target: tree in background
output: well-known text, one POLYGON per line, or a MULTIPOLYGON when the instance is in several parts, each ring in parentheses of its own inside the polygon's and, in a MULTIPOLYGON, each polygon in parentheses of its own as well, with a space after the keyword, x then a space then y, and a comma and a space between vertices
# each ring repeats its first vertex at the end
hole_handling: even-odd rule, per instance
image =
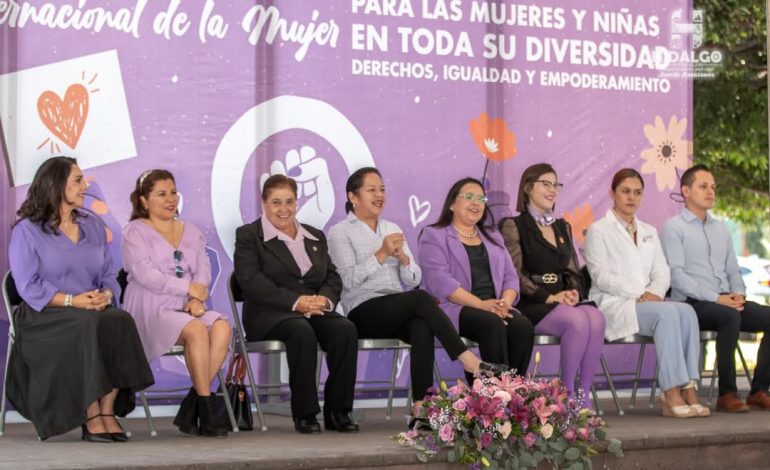
POLYGON ((767 22, 764 2, 747 0, 694 0, 694 8, 704 10, 703 47, 720 49, 724 54, 724 61, 715 78, 696 80, 694 84, 694 157, 697 163, 703 163, 712 168, 717 176, 719 191, 717 210, 744 225, 748 231, 759 229, 767 233, 770 220, 770 194, 768 178, 767 22))

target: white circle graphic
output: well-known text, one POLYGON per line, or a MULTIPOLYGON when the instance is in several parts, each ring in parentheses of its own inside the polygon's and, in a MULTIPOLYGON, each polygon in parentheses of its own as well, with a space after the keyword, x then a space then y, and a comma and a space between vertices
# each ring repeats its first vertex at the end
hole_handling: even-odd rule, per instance
POLYGON ((242 177, 249 159, 258 146, 269 137, 286 130, 301 129, 315 133, 332 144, 342 157, 349 173, 366 166, 374 166, 374 159, 366 142, 356 127, 338 110, 326 102, 311 98, 285 95, 270 99, 253 107, 241 116, 225 134, 216 152, 211 173, 211 198, 214 223, 220 242, 229 258, 233 259, 236 228, 244 224, 240 209, 242 177))

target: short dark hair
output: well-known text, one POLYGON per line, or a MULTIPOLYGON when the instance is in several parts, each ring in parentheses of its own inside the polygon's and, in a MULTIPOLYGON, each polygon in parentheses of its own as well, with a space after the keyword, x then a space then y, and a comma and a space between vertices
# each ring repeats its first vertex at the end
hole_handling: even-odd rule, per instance
MULTIPOLYGON (((26 198, 22 203, 16 214, 18 218, 14 225, 26 218, 35 224, 39 224, 45 233, 58 233, 57 228, 61 222, 60 207, 65 200, 65 192, 68 178, 77 162, 74 158, 62 156, 56 156, 48 159, 38 168, 28 190, 26 198)), ((84 216, 77 211, 72 211, 73 218, 84 216)))
POLYGON ((148 198, 157 181, 170 180, 175 183, 175 179, 173 175, 170 171, 163 169, 153 169, 144 172, 137 178, 134 191, 130 194, 130 199, 132 206, 132 212, 129 220, 133 220, 141 218, 145 219, 149 217, 149 213, 142 203, 141 198, 148 198))
POLYGON ((267 178, 263 185, 261 196, 263 202, 266 202, 270 193, 274 190, 282 187, 290 189, 296 198, 298 191, 298 187, 295 180, 285 175, 279 174, 275 174, 267 178))
POLYGON ((529 204, 529 194, 535 182, 543 175, 550 173, 557 174, 551 165, 546 163, 538 163, 527 168, 522 175, 519 187, 516 208, 517 212, 522 213, 526 212, 529 204))
POLYGON ((680 182, 680 192, 683 187, 691 188, 695 180, 697 172, 702 171, 706 172, 711 173, 710 168, 703 164, 696 164, 689 168, 682 174, 680 182))
POLYGON ((615 191, 618 186, 626 179, 631 178, 635 178, 639 180, 643 189, 645 184, 643 179, 637 170, 630 168, 623 168, 615 173, 612 180, 611 187, 612 191, 615 191))
POLYGON ((363 167, 351 174, 347 181, 345 199, 346 197, 345 209, 346 213, 350 213, 354 208, 352 203, 348 197, 348 193, 352 192, 356 194, 358 190, 362 187, 366 175, 371 174, 377 174, 381 179, 382 177, 378 169, 371 167, 363 167))

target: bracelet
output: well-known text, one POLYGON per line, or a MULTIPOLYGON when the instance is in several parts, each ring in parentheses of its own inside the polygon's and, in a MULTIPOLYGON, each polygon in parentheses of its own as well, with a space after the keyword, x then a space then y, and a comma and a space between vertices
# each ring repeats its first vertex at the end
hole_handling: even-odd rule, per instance
POLYGON ((66 294, 65 296, 64 303, 64 307, 72 307, 73 294, 66 294))

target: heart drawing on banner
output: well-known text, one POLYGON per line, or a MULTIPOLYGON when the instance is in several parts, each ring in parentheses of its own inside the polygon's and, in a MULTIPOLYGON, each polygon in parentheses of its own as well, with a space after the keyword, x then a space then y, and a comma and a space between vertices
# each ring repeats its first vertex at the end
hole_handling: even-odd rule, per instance
POLYGON ((429 201, 420 202, 416 195, 411 195, 408 200, 410 211, 411 222, 414 228, 420 223, 426 219, 429 214, 431 207, 431 205, 429 201))
POLYGON ((44 91, 38 98, 38 113, 44 125, 59 139, 74 150, 81 135, 88 115, 89 105, 89 95, 87 90, 82 84, 73 84, 67 88, 63 101, 55 92, 48 90, 44 91))

